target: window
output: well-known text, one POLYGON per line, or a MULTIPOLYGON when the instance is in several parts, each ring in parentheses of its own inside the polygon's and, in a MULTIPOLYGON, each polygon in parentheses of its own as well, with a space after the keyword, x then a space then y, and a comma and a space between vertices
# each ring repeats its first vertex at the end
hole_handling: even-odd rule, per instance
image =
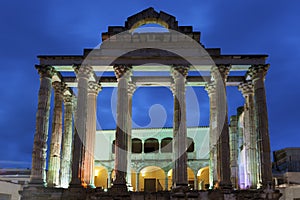
POLYGON ((115 151, 115 139, 112 143, 112 152, 114 155, 115 151))
POLYGON ((172 152, 172 138, 164 138, 163 140, 162 138, 161 145, 161 152, 163 153, 167 153, 172 152))
POLYGON ((194 152, 194 144, 193 139, 189 138, 187 138, 187 152, 194 152))
POLYGON ((159 143, 157 139, 151 138, 149 140, 148 138, 145 142, 144 147, 144 152, 147 153, 153 153, 158 151, 159 149, 159 143))
POLYGON ((132 153, 142 153, 142 141, 139 139, 136 138, 132 139, 132 153))

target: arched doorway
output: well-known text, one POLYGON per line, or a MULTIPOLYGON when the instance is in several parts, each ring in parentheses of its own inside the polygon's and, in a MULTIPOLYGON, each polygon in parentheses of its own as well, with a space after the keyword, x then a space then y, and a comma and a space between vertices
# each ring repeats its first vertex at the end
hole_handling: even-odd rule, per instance
MULTIPOLYGON (((191 189, 197 189, 195 183, 196 182, 195 179, 195 175, 192 169, 188 167, 187 170, 188 180, 188 184, 191 189)), ((170 169, 167 174, 168 174, 168 185, 169 185, 168 189, 171 189, 172 183, 173 185, 172 181, 173 175, 173 171, 174 170, 170 169)))
POLYGON ((197 176, 199 186, 198 189, 201 190, 205 190, 209 189, 209 168, 208 166, 203 168, 202 168, 198 171, 197 176))
POLYGON ((106 168, 102 166, 98 166, 94 168, 96 169, 95 170, 94 174, 95 172, 94 183, 97 188, 98 187, 105 189, 109 188, 108 187, 108 172, 106 168))
POLYGON ((165 173, 160 167, 154 166, 147 166, 140 171, 139 176, 139 183, 138 188, 139 186, 139 191, 152 192, 162 191, 165 190, 165 173))

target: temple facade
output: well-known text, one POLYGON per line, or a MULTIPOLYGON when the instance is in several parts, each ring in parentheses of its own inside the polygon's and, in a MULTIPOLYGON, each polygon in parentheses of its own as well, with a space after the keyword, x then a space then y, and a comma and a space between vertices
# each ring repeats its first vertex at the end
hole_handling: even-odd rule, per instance
POLYGON ((206 48, 200 41, 200 32, 194 31, 192 26, 179 26, 175 17, 164 12, 157 12, 151 7, 128 18, 124 26, 109 26, 107 32, 103 33, 100 47, 93 49, 85 49, 83 55, 46 55, 38 56, 40 62, 36 67, 40 76, 40 83, 32 159, 32 167, 29 187, 22 192, 22 199, 136 199, 148 197, 159 199, 241 199, 245 198, 262 199, 278 199, 280 195, 273 189, 272 178, 266 95, 264 81, 270 65, 266 63, 267 55, 222 55, 220 48, 206 48), (173 127, 156 130, 156 135, 148 137, 152 129, 140 130, 132 129, 132 98, 137 87, 166 87, 172 92, 174 100, 173 127), (186 105, 186 88, 205 88, 209 97, 210 115, 209 127, 187 128, 186 105), (103 87, 117 87, 116 130, 96 130, 96 123, 97 99, 99 93, 103 87), (241 91, 246 103, 236 116, 231 117, 229 123, 226 91, 226 87, 233 87, 241 91), (148 23, 160 24, 168 31, 136 32, 137 28, 148 23), (48 134, 52 89, 54 96, 51 133, 48 134), (52 139, 48 148, 47 141, 50 134, 52 139))

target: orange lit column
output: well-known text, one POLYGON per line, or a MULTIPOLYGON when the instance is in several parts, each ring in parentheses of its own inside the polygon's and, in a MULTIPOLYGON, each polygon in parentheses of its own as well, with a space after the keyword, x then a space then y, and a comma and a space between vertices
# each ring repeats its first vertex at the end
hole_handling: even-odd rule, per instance
POLYGON ((73 134, 72 127, 73 124, 72 121, 73 105, 74 101, 74 97, 68 91, 66 92, 65 92, 63 97, 64 103, 64 130, 62 146, 62 156, 61 160, 60 179, 60 186, 64 188, 68 188, 71 178, 71 167, 72 159, 71 161, 72 155, 72 141, 73 137, 72 132, 73 134))
POLYGON ((87 110, 87 127, 86 132, 87 130, 86 141, 85 155, 84 170, 85 168, 84 176, 84 180, 87 185, 92 188, 94 188, 94 153, 95 149, 96 131, 96 124, 97 102, 97 98, 98 94, 101 89, 101 85, 98 83, 93 81, 89 81, 88 84, 88 96, 87 103, 88 101, 87 110))
POLYGON ((54 70, 51 66, 47 66, 37 65, 36 68, 40 76, 40 85, 38 97, 38 107, 36 115, 36 126, 34 138, 34 142, 32 156, 32 167, 30 179, 30 184, 44 186, 46 179, 46 164, 48 131, 49 123, 50 100, 51 96, 52 84, 52 78, 54 70))
POLYGON ((268 118, 265 87, 264 82, 265 76, 270 65, 254 65, 249 68, 249 75, 251 76, 254 89, 254 95, 255 115, 256 123, 257 139, 257 143, 258 151, 260 162, 260 175, 263 188, 267 188, 271 187, 272 183, 272 168, 270 154, 270 142, 268 126, 268 118))
POLYGON ((124 65, 115 65, 114 68, 115 74, 117 78, 118 82, 117 106, 117 124, 115 138, 115 168, 114 166, 115 174, 115 179, 113 183, 112 189, 119 191, 127 191, 126 180, 127 165, 128 141, 127 133, 128 129, 128 84, 131 74, 131 67, 124 65))
POLYGON ((179 188, 183 188, 188 185, 187 170, 187 153, 186 151, 187 147, 187 143, 186 139, 187 135, 186 118, 186 103, 185 90, 186 90, 185 86, 186 78, 188 71, 188 67, 184 66, 174 66, 171 68, 171 72, 174 82, 174 112, 173 135, 173 150, 174 150, 173 154, 175 163, 173 177, 173 185, 174 189, 179 188))
POLYGON ((205 90, 208 92, 210 104, 210 139, 209 143, 210 149, 209 155, 210 153, 209 168, 209 173, 210 189, 213 189, 214 185, 217 181, 218 180, 217 175, 217 139, 216 134, 217 136, 216 115, 216 87, 214 82, 206 83, 205 90))
POLYGON ((88 85, 88 81, 93 71, 92 67, 87 65, 82 65, 82 66, 74 68, 77 76, 78 88, 78 92, 77 105, 74 131, 72 162, 72 177, 70 185, 72 187, 77 187, 81 186, 84 177, 84 171, 83 167, 84 155, 86 140, 86 132, 87 110, 87 103, 88 85))
POLYGON ((217 133, 216 137, 217 143, 217 169, 218 179, 219 185, 221 189, 231 189, 232 187, 231 181, 230 160, 229 134, 228 119, 228 110, 226 92, 226 80, 230 70, 230 66, 219 65, 221 66, 213 66, 211 70, 211 74, 215 82, 216 86, 216 119, 217 133))
POLYGON ((47 180, 47 186, 50 187, 58 187, 59 185, 59 177, 61 149, 62 133, 62 113, 63 95, 63 91, 65 86, 62 82, 55 81, 52 85, 54 89, 54 106, 52 122, 52 131, 50 147, 49 161, 48 165, 47 180))

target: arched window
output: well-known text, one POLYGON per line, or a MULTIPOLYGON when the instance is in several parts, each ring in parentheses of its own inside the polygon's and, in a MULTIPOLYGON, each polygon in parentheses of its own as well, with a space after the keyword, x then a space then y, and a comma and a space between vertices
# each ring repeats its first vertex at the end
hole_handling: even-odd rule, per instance
POLYGON ((142 153, 142 141, 139 139, 136 138, 132 139, 132 153, 142 153))
POLYGON ((194 143, 193 139, 189 138, 187 138, 187 152, 194 152, 194 143))
POLYGON ((154 153, 156 150, 156 153, 159 149, 159 143, 157 139, 153 138, 148 138, 150 139, 145 140, 144 147, 144 153, 154 153))
POLYGON ((115 151, 115 140, 113 140, 112 145, 112 152, 114 155, 115 151))
POLYGON ((165 138, 161 140, 161 152, 163 153, 167 153, 172 152, 172 138, 165 138))

